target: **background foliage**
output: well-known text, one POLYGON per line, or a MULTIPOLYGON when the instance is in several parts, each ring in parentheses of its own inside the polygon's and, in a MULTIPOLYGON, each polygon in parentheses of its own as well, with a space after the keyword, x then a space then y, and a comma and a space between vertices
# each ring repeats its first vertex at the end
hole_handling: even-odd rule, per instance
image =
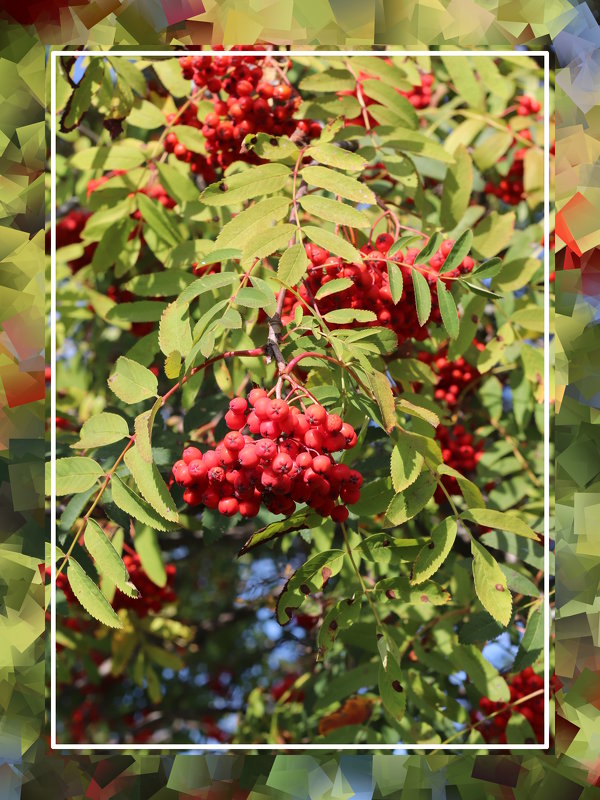
MULTIPOLYGON (((141 784, 150 792, 169 784, 171 793, 212 786, 231 796, 233 781, 268 793, 269 775, 290 765, 285 759, 262 756, 210 759, 180 756, 174 761, 140 757, 129 767, 120 758, 46 757, 44 741, 38 739, 43 717, 43 599, 36 565, 43 558, 37 513, 42 499, 41 451, 34 440, 41 434, 42 360, 28 363, 42 345, 41 285, 42 239, 38 234, 44 211, 39 175, 43 167, 43 124, 40 120, 44 63, 42 42, 103 44, 172 41, 176 30, 186 43, 209 41, 215 20, 215 40, 235 43, 235 26, 255 20, 256 36, 284 35, 299 43, 311 39, 347 43, 383 41, 397 45, 513 45, 516 37, 536 47, 553 37, 560 64, 558 152, 568 147, 571 157, 558 165, 557 190, 560 265, 570 269, 558 278, 559 336, 564 357, 558 371, 560 399, 558 455, 572 446, 582 447, 579 455, 595 452, 594 366, 588 355, 594 351, 594 282, 590 280, 598 238, 593 202, 597 188, 590 168, 598 131, 593 122, 595 67, 587 55, 598 46, 598 26, 585 3, 575 7, 566 3, 539 6, 477 7, 477 18, 461 4, 428 6, 427 16, 403 5, 402 18, 390 4, 383 15, 367 4, 362 16, 351 9, 311 7, 312 23, 307 22, 304 4, 284 19, 268 16, 275 29, 265 27, 266 17, 246 6, 214 5, 202 16, 186 22, 184 13, 164 5, 151 28, 144 4, 126 7, 115 17, 89 16, 84 5, 62 15, 60 27, 47 11, 30 4, 14 12, 20 24, 29 24, 36 15, 40 28, 25 30, 12 22, 3 28, 4 80, 3 131, 11 145, 1 155, 9 192, 4 194, 3 263, 3 330, 11 330, 6 321, 15 318, 11 339, 32 344, 11 354, 2 374, 5 403, 2 426, 6 467, 3 490, 5 580, 29 590, 7 595, 2 642, 18 642, 17 650, 7 655, 5 675, 11 692, 3 699, 2 750, 10 765, 3 772, 6 793, 35 792, 39 785, 56 796, 83 796, 91 782, 116 795, 141 784), (38 330, 38 341, 31 341, 31 330, 38 330), (389 25, 398 18, 396 34, 389 25)), ((419 788, 432 791, 442 783, 476 796, 500 796, 509 785, 516 796, 548 796, 554 790, 562 796, 588 796, 595 790, 581 786, 596 779, 596 752, 591 744, 596 719, 597 647, 587 623, 597 592, 597 550, 586 530, 595 518, 585 513, 594 503, 593 474, 570 477, 579 453, 560 468, 557 591, 559 605, 557 671, 568 685, 560 697, 557 757, 440 756, 432 760, 420 755, 320 759, 327 777, 326 788, 286 785, 289 796, 326 796, 340 768, 359 797, 383 796, 419 788), (573 528, 576 508, 580 534, 573 528)), ((302 773, 313 767, 301 761, 302 773)))

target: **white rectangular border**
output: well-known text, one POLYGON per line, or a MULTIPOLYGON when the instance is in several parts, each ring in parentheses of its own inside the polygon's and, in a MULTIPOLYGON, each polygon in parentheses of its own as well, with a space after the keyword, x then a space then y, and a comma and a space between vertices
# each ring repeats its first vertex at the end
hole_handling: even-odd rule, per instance
MULTIPOLYGON (((54 50, 50 52, 51 82, 51 146, 50 150, 51 184, 51 366, 51 556, 52 570, 51 595, 51 750, 107 751, 166 750, 217 752, 261 750, 278 752, 294 750, 347 750, 390 751, 401 749, 408 751, 493 750, 509 751, 546 750, 550 748, 549 709, 549 643, 550 621, 549 588, 549 419, 550 356, 549 347, 549 111, 549 51, 533 51, 491 50, 485 51, 461 50, 457 51, 401 50, 294 50, 281 52, 281 56, 379 56, 384 54, 434 57, 445 56, 502 57, 508 56, 541 57, 544 61, 544 352, 544 596, 544 744, 527 744, 511 747, 505 745, 451 744, 446 746, 397 744, 389 745, 351 744, 346 745, 314 744, 305 745, 287 744, 279 747, 268 744, 227 744, 195 745, 157 744, 131 745, 56 743, 56 583, 54 577, 54 566, 56 562, 56 361, 56 63, 60 56, 79 56, 176 57, 180 55, 223 55, 223 51, 201 50, 110 50, 54 50)), ((279 51, 241 51, 235 51, 235 56, 273 54, 279 51)))

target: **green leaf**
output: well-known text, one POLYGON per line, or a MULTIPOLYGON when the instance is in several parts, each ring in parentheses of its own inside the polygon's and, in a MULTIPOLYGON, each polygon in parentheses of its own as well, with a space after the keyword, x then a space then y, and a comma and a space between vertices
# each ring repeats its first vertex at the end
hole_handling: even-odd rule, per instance
POLYGON ((151 463, 153 459, 151 444, 152 430, 155 418, 158 411, 162 406, 162 399, 158 398, 151 409, 140 414, 135 419, 134 426, 136 437, 136 442, 135 446, 138 452, 145 462, 151 463))
POLYGON ((469 228, 456 240, 439 271, 439 275, 444 274, 458 267, 469 252, 473 239, 473 234, 469 228))
POLYGON ((272 197, 258 202, 238 214, 223 227, 215 243, 218 248, 233 248, 244 249, 249 239, 261 232, 273 222, 277 222, 287 216, 290 200, 282 197, 272 197))
POLYGON ((385 578, 377 582, 374 588, 375 591, 385 596, 387 600, 396 601, 403 604, 420 605, 424 604, 441 605, 447 604, 451 598, 450 592, 438 584, 432 581, 427 581, 418 586, 411 586, 408 576, 395 576, 390 578, 385 578))
POLYGON ((114 443, 129 435, 129 430, 128 425, 124 418, 117 414, 106 412, 102 412, 91 417, 84 423, 81 429, 79 441, 70 446, 75 449, 85 449, 98 447, 114 443))
POLYGON ((299 84, 299 89, 310 93, 327 92, 352 91, 355 87, 355 80, 346 70, 336 69, 327 69, 322 72, 318 72, 307 76, 302 79, 299 84))
POLYGON ((418 155, 424 158, 430 158, 445 163, 454 163, 454 157, 446 152, 442 146, 429 136, 413 130, 403 129, 394 125, 394 132, 389 135, 385 135, 382 137, 385 147, 393 149, 395 154, 402 153, 406 153, 418 155))
POLYGON ((286 136, 277 136, 275 137, 270 134, 258 132, 254 134, 249 134, 243 139, 243 144, 249 152, 253 152, 260 158, 269 161, 277 161, 289 159, 295 161, 299 151, 299 147, 286 136))
POLYGON ((204 275, 188 286, 180 295, 178 299, 179 303, 188 303, 207 291, 211 291, 228 286, 232 286, 240 281, 240 276, 234 272, 224 272, 220 273, 204 275))
POLYGON ((167 575, 163 562, 156 532, 151 527, 145 526, 136 527, 134 542, 135 549, 140 558, 142 567, 152 582, 156 585, 162 588, 167 585, 167 575))
POLYGON ((161 183, 164 187, 169 195, 180 203, 197 200, 199 196, 199 191, 195 184, 190 180, 189 175, 185 174, 178 168, 171 164, 157 162, 157 168, 161 183))
POLYGON ((512 134, 507 132, 500 131, 492 133, 483 140, 473 151, 473 160, 479 169, 483 172, 491 168, 500 161, 511 145, 513 138, 512 134))
POLYGON ((495 257, 484 262, 475 269, 471 274, 473 277, 477 277, 478 279, 495 277, 501 270, 503 265, 502 259, 495 257))
POLYGON ((290 240, 294 235, 297 229, 296 226, 290 223, 282 223, 274 226, 268 226, 264 229, 256 234, 246 242, 242 252, 242 264, 249 261, 254 258, 264 258, 278 251, 286 249, 290 240))
POLYGON ((336 168, 346 170, 361 170, 366 166, 367 162, 363 157, 356 153, 351 152, 333 144, 325 143, 319 143, 308 148, 305 155, 323 164, 336 168))
POLYGON ((279 260, 277 274, 279 278, 285 286, 292 287, 297 285, 302 280, 306 273, 309 261, 304 248, 303 244, 295 244, 286 250, 279 260))
POLYGON ((71 589, 83 607, 91 616, 105 625, 112 628, 123 628, 119 618, 97 586, 93 582, 75 559, 71 555, 67 571, 67 576, 71 589))
POLYGON ((466 286, 474 293, 474 294, 488 298, 492 298, 497 299, 501 298, 501 295, 477 284, 465 280, 461 282, 466 286))
POLYGON ((141 193, 137 193, 136 198, 137 204, 144 221, 157 235, 161 239, 170 246, 174 246, 181 242, 182 238, 176 226, 171 217, 163 206, 157 201, 152 199, 141 193))
POLYGON ((314 226, 309 225, 302 228, 303 233, 312 241, 318 245, 350 262, 362 261, 362 257, 359 251, 349 242, 340 236, 336 235, 333 232, 314 226))
POLYGON ((168 356, 172 351, 177 350, 183 357, 187 356, 192 346, 192 337, 187 304, 183 304, 176 300, 168 305, 164 311, 160 319, 158 339, 160 348, 164 355, 168 356))
POLYGON ((388 654, 386 666, 380 663, 378 675, 378 689, 385 710, 397 721, 402 720, 406 710, 406 697, 405 684, 406 678, 395 659, 388 654))
POLYGON ((206 140, 199 128, 182 124, 175 126, 173 131, 177 136, 178 141, 180 142, 189 150, 196 153, 206 153, 206 140))
POLYGON ((139 591, 130 581, 130 577, 126 567, 119 555, 101 527, 94 519, 90 518, 87 522, 84 537, 85 546, 92 557, 99 572, 115 584, 117 588, 128 596, 134 598, 139 597, 139 591))
POLYGON ((448 517, 440 522, 431 532, 431 542, 425 544, 419 553, 412 568, 410 580, 411 585, 421 584, 433 575, 442 565, 451 551, 457 534, 457 521, 452 517, 448 517))
POLYGON ((485 216, 477 225, 473 232, 473 250, 476 257, 481 259, 494 257, 508 246, 513 235, 516 216, 514 212, 499 214, 494 211, 485 216))
POLYGON ((166 307, 164 303, 159 301, 138 301, 134 302, 125 302, 114 305, 106 315, 107 320, 115 323, 122 322, 145 322, 158 321, 166 307))
POLYGON ((338 224, 359 228, 366 227, 370 224, 369 220, 365 213, 343 202, 315 195, 304 195, 299 200, 300 204, 305 211, 324 220, 338 224))
MULTIPOLYGON (((56 460, 56 495, 70 495, 85 491, 94 486, 99 478, 104 476, 104 470, 94 459, 82 456, 60 458, 56 460)), ((46 481, 49 486, 50 478, 50 462, 45 465, 46 471, 46 481)))
POLYGON ((430 237, 428 241, 415 257, 414 264, 417 265, 427 262, 438 250, 442 242, 443 238, 441 233, 437 232, 430 237))
POLYGON ((473 573, 476 593, 484 608, 493 618, 506 627, 510 620, 512 612, 512 597, 507 585, 506 578, 497 562, 488 550, 473 538, 471 544, 473 559, 473 573))
POLYGON ((391 385, 385 374, 378 371, 368 374, 370 385, 382 415, 382 419, 384 428, 388 433, 394 428, 396 424, 395 402, 391 385))
POLYGON ((431 294, 430 288, 426 278, 418 269, 413 269, 411 275, 414 289, 417 318, 420 326, 425 325, 430 317, 432 305, 431 294))
POLYGON ((347 176, 328 168, 320 166, 307 166, 301 170, 302 177, 309 185, 324 189, 344 198, 359 203, 367 203, 372 205, 376 203, 375 195, 366 185, 351 177, 347 176))
POLYGON ((159 57, 152 61, 152 67, 158 76, 164 87, 175 97, 186 97, 190 91, 190 82, 183 78, 181 68, 179 64, 178 58, 165 58, 159 57))
POLYGON ((176 269, 170 269, 162 272, 154 272, 143 275, 137 275, 126 283, 123 288, 139 296, 145 296, 149 297, 160 296, 172 296, 177 295, 197 279, 191 273, 176 269))
POLYGON ((512 512, 504 512, 486 508, 479 508, 466 511, 461 514, 462 519, 473 522, 477 524, 496 529, 510 532, 520 536, 538 541, 538 536, 522 519, 512 512))
POLYGON ((437 279, 437 297, 443 324, 446 331, 451 339, 456 339, 459 332, 459 318, 458 313, 454 299, 451 293, 442 281, 437 279))
POLYGON ((121 355, 117 360, 115 370, 108 380, 109 387, 119 399, 128 404, 136 403, 157 396, 158 381, 156 377, 150 370, 138 363, 121 355))
POLYGON ((255 308, 263 308, 266 303, 270 302, 272 298, 266 296, 264 292, 257 288, 253 287, 244 287, 237 293, 235 301, 238 304, 246 307, 255 308))
POLYGON ((84 170, 104 170, 104 171, 121 169, 126 170, 131 170, 145 162, 147 154, 141 147, 136 148, 123 145, 90 147, 80 151, 71 157, 70 163, 73 168, 84 170))
POLYGON ((514 593, 518 593, 537 598, 540 596, 540 588, 528 577, 505 564, 500 564, 501 568, 507 579, 508 586, 514 593))
POLYGON ((276 609, 276 618, 280 625, 286 625, 291 620, 293 611, 301 606, 304 600, 309 594, 322 591, 328 580, 339 573, 343 565, 345 554, 344 550, 325 550, 308 559, 288 580, 277 600, 276 609))
POLYGON ((484 87, 481 81, 477 80, 471 59, 466 56, 442 55, 441 59, 448 73, 457 93, 470 107, 479 109, 484 107, 485 92, 484 87))
POLYGON ((402 524, 412 518, 423 509, 434 494, 437 484, 434 478, 429 471, 420 475, 415 482, 402 492, 396 494, 387 508, 383 527, 393 527, 402 524))
POLYGON ((169 521, 177 522, 179 518, 176 506, 158 469, 154 463, 149 463, 143 459, 135 444, 124 456, 124 460, 134 479, 138 489, 143 498, 149 503, 156 512, 169 521))
POLYGON ((164 368, 165 376, 171 380, 174 380, 179 378, 181 371, 181 364, 182 356, 177 350, 173 350, 166 358, 164 364, 164 368))
POLYGON ((387 261, 387 268, 389 285, 393 303, 396 305, 400 302, 403 292, 403 275, 399 266, 392 261, 387 261))
POLYGON ((358 68, 362 72, 381 79, 385 83, 401 91, 410 91, 413 87, 412 79, 415 83, 419 81, 418 71, 415 66, 406 61, 401 68, 393 64, 387 63, 386 57, 372 56, 352 56, 351 62, 354 68, 358 68), (407 72, 408 66, 413 66, 414 72, 411 77, 407 72))
POLYGON ((441 475, 449 475, 455 478, 463 495, 467 504, 470 509, 485 508, 485 502, 479 488, 472 481, 468 479, 458 471, 446 464, 440 464, 438 467, 438 473, 441 475))
POLYGON ((402 492, 414 483, 420 475, 424 460, 423 455, 416 449, 414 440, 410 437, 399 434, 395 439, 395 443, 391 457, 391 476, 394 489, 396 493, 402 492))
POLYGON ((393 87, 386 84, 378 80, 368 79, 362 82, 362 87, 363 91, 367 96, 393 111, 399 121, 410 128, 416 130, 418 126, 418 117, 411 103, 393 87))
POLYGON ((318 525, 321 521, 321 516, 309 509, 305 509, 283 520, 272 523, 254 533, 246 542, 238 554, 238 558, 253 549, 259 545, 290 532, 305 530, 318 525))
POLYGON ((100 58, 95 58, 90 60, 83 76, 77 86, 73 89, 60 117, 60 130, 63 134, 75 130, 90 107, 93 98, 98 91, 104 79, 105 67, 104 61, 100 58))
POLYGON ((359 309, 336 309, 324 315, 325 321, 335 324, 344 324, 352 322, 368 322, 375 321, 376 315, 371 311, 359 309))
POLYGON ((346 630, 359 620, 361 609, 361 603, 356 601, 355 596, 338 601, 332 608, 331 606, 324 618, 319 632, 317 641, 318 653, 318 658, 323 658, 331 647, 340 631, 346 630))
POLYGON ((475 645, 456 645, 453 649, 454 662, 467 672, 468 677, 478 691, 483 695, 488 697, 494 702, 508 702, 510 698, 510 691, 504 678, 500 675, 495 667, 486 659, 475 645))
POLYGON ((473 167, 470 155, 465 146, 461 145, 454 151, 455 163, 449 166, 444 181, 440 211, 440 221, 446 230, 451 230, 459 223, 468 207, 473 185, 473 167))
POLYGON ((518 672, 535 663, 543 651, 544 645, 544 613, 543 604, 541 603, 534 606, 531 611, 528 619, 525 632, 522 639, 513 665, 511 671, 518 672))
POLYGON ((111 479, 112 499, 116 506, 133 518, 157 530, 165 531, 174 529, 175 526, 166 521, 162 516, 155 512, 153 508, 131 489, 115 474, 111 479))
POLYGON ((290 168, 282 164, 272 163, 259 166, 254 166, 249 170, 224 177, 221 181, 212 184, 205 189, 200 198, 206 205, 217 206, 229 205, 242 202, 259 196, 276 192, 284 187, 291 173, 290 168))
POLYGON ((152 130, 165 125, 165 116, 161 110, 150 101, 137 97, 134 101, 133 107, 128 117, 128 123, 146 130, 152 130))
POLYGON ((338 278, 323 284, 319 289, 315 295, 315 300, 323 299, 322 298, 345 290, 355 285, 351 278, 338 278))

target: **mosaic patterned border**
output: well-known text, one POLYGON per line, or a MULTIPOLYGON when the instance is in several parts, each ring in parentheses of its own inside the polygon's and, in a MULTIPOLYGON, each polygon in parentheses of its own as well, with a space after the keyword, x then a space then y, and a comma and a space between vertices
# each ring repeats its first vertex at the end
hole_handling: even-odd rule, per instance
POLYGON ((598 794, 600 766, 597 743, 600 732, 600 652, 599 620, 600 548, 595 532, 600 515, 600 370, 600 300, 600 231, 597 221, 600 198, 600 175, 596 164, 600 150, 600 29, 589 5, 545 0, 374 0, 355 2, 328 0, 136 0, 120 3, 110 0, 68 5, 64 0, 3 3, 7 16, 1 21, 0 218, 0 527, 2 537, 0 583, 0 784, 2 798, 152 797, 257 798, 417 798, 468 797, 589 798, 598 794), (550 48, 557 61, 556 192, 557 219, 556 414, 556 665, 565 689, 559 695, 555 755, 415 755, 407 756, 277 755, 77 756, 48 751, 45 724, 44 590, 38 566, 44 559, 43 505, 44 341, 45 94, 45 49, 48 45, 101 47, 233 43, 240 40, 284 44, 356 48, 387 44, 404 48, 550 48))

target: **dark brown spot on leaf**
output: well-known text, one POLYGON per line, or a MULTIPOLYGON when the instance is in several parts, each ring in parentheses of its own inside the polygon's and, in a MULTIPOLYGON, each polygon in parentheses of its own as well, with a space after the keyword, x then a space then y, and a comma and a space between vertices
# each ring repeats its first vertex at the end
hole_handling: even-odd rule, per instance
POLYGON ((330 578, 332 574, 332 570, 328 567, 327 566, 323 567, 322 572, 323 586, 326 586, 325 585, 330 578))
POLYGON ((305 595, 309 595, 310 593, 310 589, 306 584, 302 584, 300 587, 300 591, 305 595))
POLYGON ((395 691, 400 693, 403 692, 403 688, 398 680, 394 680, 392 683, 392 687, 395 691))
POLYGON ((396 599, 396 596, 394 590, 390 589, 388 589, 385 593, 387 598, 390 599, 396 599))

